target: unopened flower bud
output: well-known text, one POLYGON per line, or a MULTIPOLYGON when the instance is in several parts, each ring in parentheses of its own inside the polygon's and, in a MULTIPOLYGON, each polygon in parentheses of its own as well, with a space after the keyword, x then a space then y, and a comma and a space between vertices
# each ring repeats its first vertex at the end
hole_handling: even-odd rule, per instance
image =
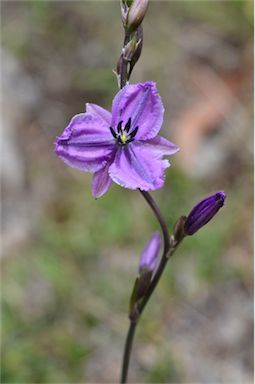
POLYGON ((136 35, 134 35, 132 39, 128 42, 126 46, 125 45, 122 51, 123 55, 123 56, 126 61, 131 61, 137 48, 138 44, 136 35))
POLYGON ((224 191, 220 191, 212 195, 207 197, 201 201, 192 209, 187 218, 184 227, 185 233, 188 235, 192 235, 196 232, 213 218, 221 207, 224 205, 224 201, 226 196, 224 191))
POLYGON ((124 27, 125 26, 127 22, 127 16, 129 8, 129 7, 131 4, 129 5, 127 1, 123 0, 121 0, 120 4, 121 6, 121 16, 124 27))
POLYGON ((122 64, 123 60, 123 55, 121 54, 117 63, 116 70, 117 75, 120 75, 121 71, 122 64))
POLYGON ((139 266, 139 272, 140 276, 143 272, 143 271, 147 271, 154 272, 155 269, 157 264, 160 249, 161 243, 161 238, 159 232, 154 232, 156 233, 153 233, 149 241, 144 249, 140 259, 139 266))
POLYGON ((137 29, 137 27, 141 24, 147 10, 148 6, 148 0, 133 0, 132 4, 129 10, 127 17, 127 21, 126 25, 127 29, 131 32, 137 29))
POLYGON ((176 222, 173 229, 174 241, 178 243, 178 242, 182 240, 185 235, 184 227, 186 219, 186 217, 185 216, 181 216, 176 222))
POLYGON ((161 238, 159 233, 155 231, 152 235, 149 241, 144 249, 140 259, 139 266, 139 275, 136 280, 134 286, 132 294, 130 300, 130 305, 129 316, 131 320, 135 320, 137 314, 137 306, 140 301, 145 295, 150 285, 152 277, 157 265, 161 243, 161 238))
POLYGON ((130 65, 128 74, 128 78, 129 78, 136 63, 138 61, 142 51, 143 41, 143 30, 141 25, 137 28, 136 35, 135 33, 137 42, 136 44, 136 48, 132 58, 130 62, 130 65))

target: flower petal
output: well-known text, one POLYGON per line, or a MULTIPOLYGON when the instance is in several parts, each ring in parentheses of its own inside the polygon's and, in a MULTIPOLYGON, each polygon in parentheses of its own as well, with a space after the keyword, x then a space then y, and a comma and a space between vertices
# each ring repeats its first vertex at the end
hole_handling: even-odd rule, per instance
POLYGON ((112 122, 111 126, 116 130, 118 123, 123 120, 124 126, 131 116, 131 131, 138 126, 138 131, 135 138, 139 140, 145 140, 150 139, 156 136, 160 129, 163 121, 164 108, 160 97, 157 91, 156 84, 153 82, 148 82, 144 83, 140 83, 126 86, 118 92, 113 101, 112 110, 112 122))
POLYGON ((104 120, 104 121, 108 126, 109 127, 111 123, 111 113, 103 108, 95 104, 91 103, 86 103, 86 112, 97 116, 104 120))
POLYGON ((107 161, 112 154, 115 147, 115 142, 111 134, 107 125, 98 117, 87 113, 74 116, 70 123, 64 131, 61 136, 56 139, 55 146, 56 144, 55 150, 56 154, 66 163, 70 166, 81 170, 94 172, 104 167, 107 161))
POLYGON ((82 113, 74 116, 69 125, 65 129, 61 136, 58 137, 58 141, 68 141, 74 144, 81 145, 89 145, 93 143, 107 144, 115 142, 109 128, 108 124, 98 117, 90 113, 82 113))
POLYGON ((160 136, 156 136, 155 138, 148 140, 144 141, 140 141, 141 145, 151 149, 155 155, 163 156, 164 155, 170 155, 174 154, 180 150, 180 148, 173 143, 164 138, 160 136))
POLYGON ((142 190, 154 190, 162 187, 164 183, 164 170, 171 165, 167 160, 162 160, 158 155, 156 156, 151 149, 134 141, 126 146, 118 149, 113 163, 109 169, 109 173, 114 182, 126 188, 133 189, 139 188, 142 190))
POLYGON ((95 198, 99 198, 100 197, 107 192, 110 187, 112 183, 112 180, 109 175, 109 167, 112 163, 108 161, 108 162, 105 167, 95 173, 94 172, 92 183, 92 193, 95 198))

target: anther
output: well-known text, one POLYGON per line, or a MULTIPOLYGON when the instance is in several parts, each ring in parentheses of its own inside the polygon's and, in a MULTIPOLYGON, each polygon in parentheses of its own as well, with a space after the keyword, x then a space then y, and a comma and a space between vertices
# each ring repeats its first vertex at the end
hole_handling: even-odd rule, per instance
POLYGON ((130 134, 129 136, 131 139, 134 138, 138 130, 138 125, 130 134))
POLYGON ((121 128, 122 126, 122 122, 124 121, 120 121, 118 124, 117 129, 117 130, 119 134, 122 130, 121 128))
POLYGON ((117 134, 116 133, 113 129, 114 128, 110 127, 110 130, 112 134, 115 139, 117 138, 117 134))
POLYGON ((131 127, 131 118, 129 118, 128 121, 125 126, 125 131, 128 133, 131 127))

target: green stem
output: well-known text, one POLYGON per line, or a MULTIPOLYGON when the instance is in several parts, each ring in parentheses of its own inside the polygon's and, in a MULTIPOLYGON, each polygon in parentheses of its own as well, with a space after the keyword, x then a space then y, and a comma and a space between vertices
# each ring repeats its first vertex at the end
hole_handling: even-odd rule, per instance
POLYGON ((122 384, 127 382, 127 378, 129 365, 130 358, 132 347, 134 337, 136 328, 136 322, 130 322, 130 324, 128 332, 126 339, 125 347, 124 351, 122 367, 121 379, 120 383, 122 384))

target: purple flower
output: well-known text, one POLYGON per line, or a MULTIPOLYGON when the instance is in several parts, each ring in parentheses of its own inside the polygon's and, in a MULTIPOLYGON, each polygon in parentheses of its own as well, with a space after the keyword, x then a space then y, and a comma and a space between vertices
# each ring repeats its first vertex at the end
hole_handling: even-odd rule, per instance
POLYGON ((151 272, 153 273, 157 265, 158 258, 161 245, 161 238, 159 232, 154 232, 156 233, 153 233, 149 241, 145 247, 141 256, 139 264, 139 274, 141 274, 144 272, 151 272))
POLYGON ((170 166, 168 160, 163 160, 162 156, 176 153, 179 149, 176 145, 157 135, 162 125, 164 109, 161 99, 157 91, 156 84, 152 82, 145 82, 126 86, 118 92, 113 101, 111 113, 95 104, 86 104, 86 112, 74 116, 62 134, 56 140, 55 152, 64 162, 70 166, 86 172, 93 172, 92 191, 94 197, 100 197, 108 190, 113 181, 122 186, 129 189, 154 190, 162 187, 164 183, 164 170, 170 166))
POLYGON ((224 191, 220 191, 212 195, 207 197, 198 203, 191 211, 188 216, 184 225, 184 230, 187 235, 192 235, 196 232, 203 226, 207 223, 215 216, 218 211, 224 204, 225 199, 226 195, 225 195, 224 191))

